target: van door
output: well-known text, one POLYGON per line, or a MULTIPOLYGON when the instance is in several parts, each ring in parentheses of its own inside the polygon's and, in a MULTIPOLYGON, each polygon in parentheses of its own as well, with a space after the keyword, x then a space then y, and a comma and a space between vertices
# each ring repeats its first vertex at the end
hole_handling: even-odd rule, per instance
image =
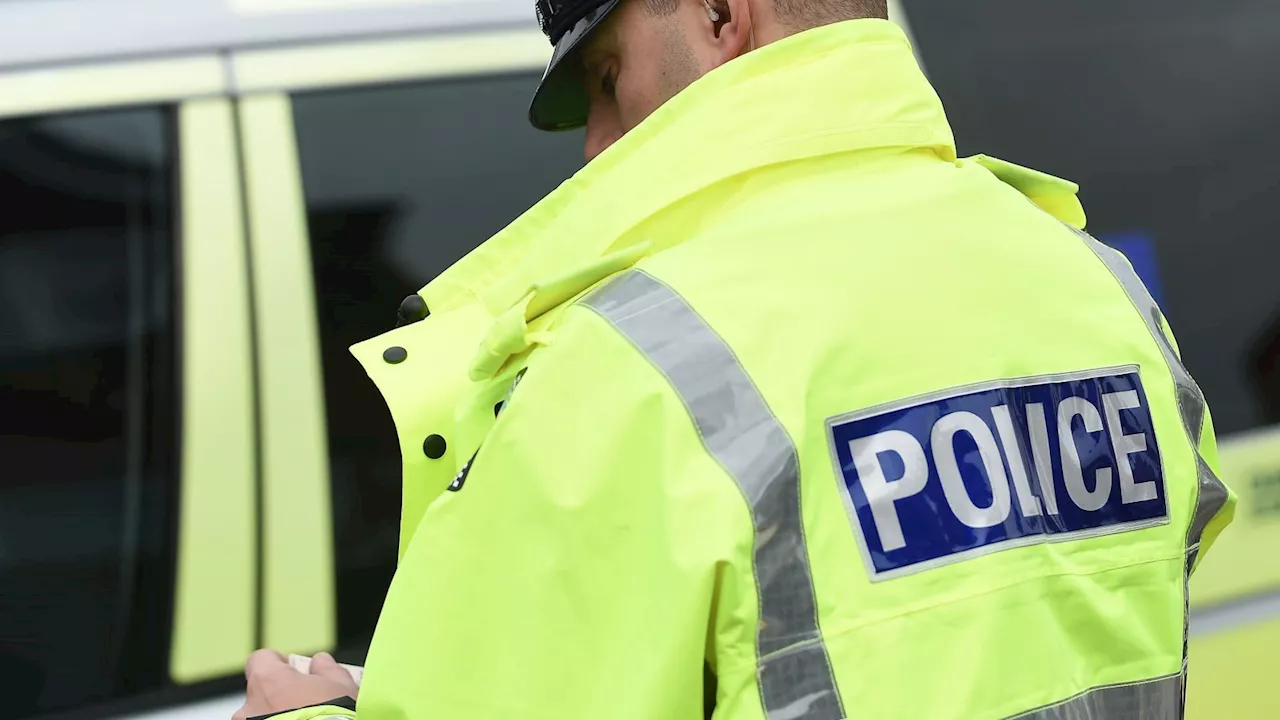
POLYGON ((256 510, 254 466, 255 438, 244 255, 234 128, 226 100, 194 100, 224 91, 221 64, 212 57, 0 71, 0 444, 0 665, 6 718, 101 717, 159 706, 232 687, 215 681, 234 675, 255 644, 256 510))

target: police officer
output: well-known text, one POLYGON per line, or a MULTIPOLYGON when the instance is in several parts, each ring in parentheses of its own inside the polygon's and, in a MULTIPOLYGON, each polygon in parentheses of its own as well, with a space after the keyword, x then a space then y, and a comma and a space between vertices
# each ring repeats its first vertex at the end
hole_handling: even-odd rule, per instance
POLYGON ((586 127, 586 168, 419 294, 431 316, 353 349, 387 399, 401 436, 406 485, 400 568, 388 594, 355 708, 356 687, 323 655, 304 676, 267 651, 250 660, 247 715, 384 720, 554 718, 672 720, 704 716, 704 691, 713 689, 715 716, 726 720, 876 718, 1181 718, 1186 674, 1186 581, 1231 514, 1234 498, 1219 478, 1212 423, 1201 392, 1184 367, 1161 312, 1123 257, 1082 232, 1085 219, 1074 184, 988 157, 958 159, 943 109, 880 0, 544 0, 537 9, 556 50, 529 114, 538 128, 586 127))

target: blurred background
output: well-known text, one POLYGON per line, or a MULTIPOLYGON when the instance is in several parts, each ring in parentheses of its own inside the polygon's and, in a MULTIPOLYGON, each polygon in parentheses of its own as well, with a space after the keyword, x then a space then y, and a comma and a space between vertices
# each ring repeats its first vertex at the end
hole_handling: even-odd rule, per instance
MULTIPOLYGON (((336 648, 340 660, 361 664, 396 560, 400 493, 399 449, 386 407, 346 348, 392 327, 398 303, 581 167, 581 134, 536 134, 525 122, 526 107, 549 50, 524 0, 4 0, 0 5, 0 712, 9 720, 126 717, 226 720, 237 704, 240 664, 259 645, 304 652, 336 648)), ((1074 0, 1070 2, 904 0, 893 7, 948 108, 962 154, 987 153, 1080 182, 1092 233, 1126 253, 1160 302, 1213 411, 1227 480, 1242 497, 1238 516, 1192 582, 1191 718, 1280 718, 1280 697, 1268 685, 1280 670, 1280 165, 1280 4, 1272 0, 1074 0)))

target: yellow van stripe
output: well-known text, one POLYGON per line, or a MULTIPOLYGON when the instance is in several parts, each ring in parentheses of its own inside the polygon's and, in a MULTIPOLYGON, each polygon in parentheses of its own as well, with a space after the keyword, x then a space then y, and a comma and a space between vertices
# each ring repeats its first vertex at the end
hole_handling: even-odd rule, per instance
POLYGON ((1190 646, 1186 718, 1190 720, 1216 720, 1222 718, 1280 718, 1280 694, 1274 691, 1276 668, 1280 666, 1280 616, 1266 623, 1240 626, 1230 631, 1201 636, 1193 635, 1190 646))
POLYGON ((1280 591, 1280 564, 1275 557, 1276 548, 1280 548, 1280 512, 1276 511, 1277 493, 1274 478, 1280 477, 1280 427, 1223 437, 1219 442, 1219 457, 1223 477, 1239 497, 1234 522, 1223 531, 1193 576, 1191 584, 1191 603, 1193 607, 1215 605, 1268 592, 1280 591))
POLYGON ((155 60, 108 63, 73 67, 61 67, 5 72, 0 73, 0 117, 37 114, 111 106, 164 102, 222 94, 227 90, 223 62, 214 55, 155 60))
POLYGON ((545 37, 537 30, 517 30, 463 35, 450 35, 238 52, 233 59, 237 88, 241 92, 291 90, 524 70, 543 70, 552 50, 545 37))
POLYGON ((255 644, 256 600, 255 471, 250 322, 243 219, 232 107, 226 99, 185 102, 179 110, 182 210, 182 451, 175 614, 170 674, 180 684, 236 673, 255 644))
POLYGON ((290 102, 284 95, 262 95, 243 99, 240 108, 247 189, 260 403, 263 540, 263 644, 283 652, 310 652, 331 648, 336 640, 333 535, 326 425, 311 255, 290 102))

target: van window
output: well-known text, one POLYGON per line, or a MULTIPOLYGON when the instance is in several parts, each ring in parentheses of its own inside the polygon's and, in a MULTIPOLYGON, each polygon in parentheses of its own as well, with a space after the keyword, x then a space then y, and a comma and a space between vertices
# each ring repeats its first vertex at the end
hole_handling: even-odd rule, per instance
POLYGON ((463 79, 298 95, 293 102, 314 265, 331 461, 337 573, 338 636, 341 659, 361 663, 395 566, 401 494, 399 450, 390 416, 377 390, 348 351, 350 345, 393 328, 399 303, 552 190, 582 165, 582 132, 547 134, 532 130, 525 117, 537 74, 463 79))
POLYGON ((0 417, 0 677, 5 718, 23 718, 130 697, 166 684, 174 581, 176 501, 175 422, 178 399, 174 362, 174 122, 169 109, 147 108, 88 114, 0 121, 0 417))

